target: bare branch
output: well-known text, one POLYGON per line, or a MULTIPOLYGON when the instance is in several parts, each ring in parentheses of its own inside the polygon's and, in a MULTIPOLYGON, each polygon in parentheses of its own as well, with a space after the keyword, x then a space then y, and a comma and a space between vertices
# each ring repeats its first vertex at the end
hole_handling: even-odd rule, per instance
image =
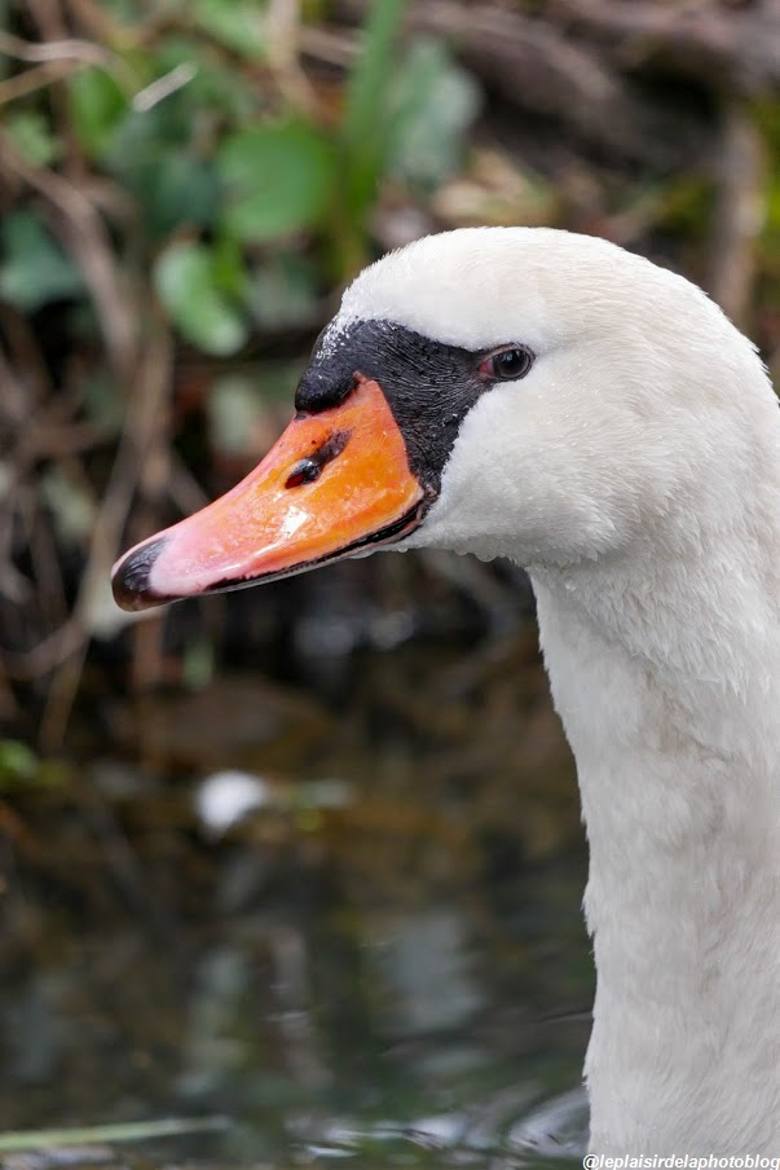
POLYGON ((74 60, 61 60, 45 63, 1 81, 0 82, 0 105, 5 104, 43 88, 83 67, 82 63, 74 60))
POLYGON ((168 73, 163 75, 135 94, 132 103, 134 110, 141 112, 147 112, 155 106, 192 81, 197 74, 197 66, 190 62, 183 62, 168 73))
POLYGON ((80 65, 90 65, 102 67, 113 75, 124 89, 131 91, 136 88, 136 78, 121 57, 103 46, 90 41, 75 38, 37 42, 26 41, 0 29, 0 54, 33 64, 56 65, 62 68, 63 74, 80 65))
MULTIPOLYGON (((118 452, 93 530, 85 569, 81 579, 78 597, 71 617, 61 631, 60 640, 46 647, 61 665, 55 671, 41 728, 41 741, 48 750, 60 744, 76 694, 93 625, 93 615, 97 600, 104 590, 134 493, 150 458, 166 438, 165 428, 160 425, 171 383, 172 343, 168 332, 158 325, 144 348, 142 368, 138 373, 136 391, 129 403, 129 411, 118 452)), ((49 670, 56 663, 50 661, 49 670)))
POLYGON ((633 0, 629 5, 621 0, 554 0, 550 9, 551 15, 557 14, 572 32, 589 35, 617 55, 623 66, 659 58, 688 77, 695 76, 718 88, 729 86, 750 94, 780 83, 780 7, 776 2, 734 6, 715 4, 660 4, 653 0, 633 0))
POLYGON ((104 47, 85 40, 73 39, 54 41, 44 43, 28 42, 0 29, 0 54, 31 63, 41 63, 68 60, 74 60, 84 63, 113 68, 117 62, 116 56, 104 47))

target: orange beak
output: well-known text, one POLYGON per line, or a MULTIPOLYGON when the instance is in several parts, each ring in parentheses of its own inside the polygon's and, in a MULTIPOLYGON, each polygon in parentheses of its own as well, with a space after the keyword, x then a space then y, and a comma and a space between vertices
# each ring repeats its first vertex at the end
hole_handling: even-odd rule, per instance
POLYGON ((378 382, 359 377, 354 390, 339 406, 314 414, 297 416, 255 470, 229 492, 199 512, 136 546, 116 563, 111 577, 117 604, 130 611, 202 593, 236 588, 297 573, 331 561, 355 555, 367 547, 399 540, 419 524, 429 497, 410 469, 404 440, 378 382))

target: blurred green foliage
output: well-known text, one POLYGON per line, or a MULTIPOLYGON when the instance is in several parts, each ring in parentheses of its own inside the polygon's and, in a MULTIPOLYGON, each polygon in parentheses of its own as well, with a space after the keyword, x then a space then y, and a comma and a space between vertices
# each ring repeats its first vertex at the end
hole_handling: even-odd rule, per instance
POLYGON ((766 191, 766 206, 765 221, 762 236, 762 249, 766 269, 775 279, 768 282, 767 293, 775 308, 780 308, 780 99, 767 97, 756 104, 756 120, 767 144, 768 168, 766 191))
POLYGON ((27 789, 52 788, 64 784, 69 777, 67 766, 55 760, 43 760, 24 742, 17 740, 0 738, 0 795, 11 795, 27 789))
MULTIPOLYGON (((455 173, 462 163, 464 134, 479 108, 477 85, 439 40, 422 40, 401 51, 397 38, 406 0, 378 0, 372 5, 342 98, 323 102, 275 45, 264 0, 200 0, 168 3, 158 27, 132 2, 106 4, 106 65, 84 65, 66 78, 68 130, 85 160, 133 199, 129 220, 113 224, 119 256, 152 268, 159 303, 181 337, 207 354, 226 356, 243 347, 253 327, 283 323, 315 298, 320 288, 346 278, 370 257, 369 218, 381 178, 387 174, 412 187, 429 188, 455 173)), ((28 313, 49 303, 88 295, 81 275, 34 209, 10 216, 3 228, 0 292, 9 302, 28 313)), ((65 153, 61 119, 44 92, 17 101, 7 127, 17 149, 31 167, 48 167, 65 153)))
MULTIPOLYGON (((38 702, 47 711, 40 743, 60 743, 90 638, 107 639, 127 621, 110 602, 110 564, 121 548, 192 510, 245 473, 274 442, 312 342, 334 309, 334 293, 373 257, 430 231, 476 224, 551 225, 604 236, 684 272, 705 287, 757 341, 772 367, 780 362, 780 119, 775 66, 757 9, 705 0, 692 20, 672 6, 661 23, 652 8, 603 0, 601 23, 573 5, 485 0, 474 20, 467 0, 349 0, 0 0, 0 364, 0 532, 12 534, 0 550, 0 719, 9 712, 15 731, 38 702), (680 54, 681 38, 697 50, 680 54)), ((106 657, 130 647, 133 666, 119 676, 141 690, 165 678, 193 678, 185 638, 172 666, 139 626, 106 657)), ((190 634, 217 661, 222 634, 213 627, 190 634)), ((387 570, 374 564, 366 571, 375 586, 387 570)), ((318 588, 310 579, 299 587, 305 600, 318 588)))
POLYGON ((85 293, 85 286, 79 270, 66 256, 40 218, 32 212, 18 211, 7 216, 0 226, 0 241, 3 247, 4 261, 0 270, 0 295, 25 312, 32 312, 49 302, 79 295, 85 293))
POLYGON ((205 244, 183 241, 172 245, 160 256, 155 269, 155 284, 162 302, 183 336, 206 351, 217 355, 230 354, 240 347, 246 337, 246 328, 237 299, 231 296, 233 280, 225 280, 214 250, 205 244))

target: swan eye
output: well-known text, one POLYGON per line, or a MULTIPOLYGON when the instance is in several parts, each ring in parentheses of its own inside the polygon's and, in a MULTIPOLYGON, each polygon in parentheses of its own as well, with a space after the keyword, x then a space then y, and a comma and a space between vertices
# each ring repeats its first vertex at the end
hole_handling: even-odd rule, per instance
POLYGON ((523 347, 511 347, 492 353, 481 361, 478 372, 491 379, 496 380, 516 380, 523 377, 529 370, 533 361, 533 355, 529 350, 523 347))

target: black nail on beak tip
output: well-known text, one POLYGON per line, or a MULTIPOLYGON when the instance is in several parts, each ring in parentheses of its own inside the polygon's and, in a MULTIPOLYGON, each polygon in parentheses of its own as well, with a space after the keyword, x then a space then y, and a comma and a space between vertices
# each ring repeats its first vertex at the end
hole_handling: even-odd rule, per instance
POLYGON ((117 566, 112 579, 112 587, 115 600, 121 608, 130 611, 140 610, 163 602, 167 599, 154 594, 149 588, 149 577, 151 570, 165 543, 165 537, 147 543, 126 556, 117 566))

